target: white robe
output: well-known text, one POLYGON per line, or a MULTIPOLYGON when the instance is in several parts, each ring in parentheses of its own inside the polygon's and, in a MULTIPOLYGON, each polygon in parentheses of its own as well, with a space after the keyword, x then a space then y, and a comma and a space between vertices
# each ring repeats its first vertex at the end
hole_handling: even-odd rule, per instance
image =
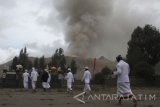
POLYGON ((91 76, 91 72, 90 74, 89 70, 86 70, 83 75, 82 80, 83 81, 85 82, 84 91, 85 92, 86 92, 88 91, 86 90, 91 91, 90 84, 91 76))
POLYGON ((36 87, 36 83, 38 76, 38 74, 36 70, 34 68, 31 73, 32 88, 35 89, 36 87))
POLYGON ((72 89, 72 83, 74 82, 74 78, 72 72, 68 72, 65 78, 66 78, 67 82, 67 91, 71 91, 72 89))
POLYGON ((132 92, 130 86, 129 73, 130 71, 128 63, 127 63, 122 60, 120 60, 116 67, 117 69, 117 71, 113 73, 115 74, 113 75, 117 75, 117 94, 120 96, 124 95, 128 95, 132 94, 132 92))
POLYGON ((25 72, 24 74, 23 72, 23 85, 25 89, 28 89, 28 83, 29 73, 25 72))
POLYGON ((48 73, 48 77, 47 82, 42 82, 42 84, 43 88, 47 88, 46 89, 50 88, 51 75, 52 74, 48 73))

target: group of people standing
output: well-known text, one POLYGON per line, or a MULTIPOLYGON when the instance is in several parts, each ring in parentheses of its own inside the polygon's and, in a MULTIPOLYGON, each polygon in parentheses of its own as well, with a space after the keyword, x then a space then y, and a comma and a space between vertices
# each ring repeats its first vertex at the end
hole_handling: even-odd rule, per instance
POLYGON ((30 76, 31 81, 31 85, 34 93, 35 91, 36 93, 36 85, 37 79, 39 75, 37 71, 36 71, 34 67, 32 69, 31 76, 28 72, 28 70, 25 70, 25 71, 22 76, 23 78, 23 85, 25 90, 28 90, 28 86, 29 78, 30 76))
MULTIPOLYGON (((24 70, 26 71, 23 73, 23 83, 24 89, 26 89, 27 91, 28 87, 29 77, 31 80, 31 85, 34 93, 35 91, 36 93, 36 85, 38 78, 39 75, 35 68, 33 66, 31 74, 31 76, 28 72, 28 70, 24 70)), ((48 90, 50 88, 50 84, 51 76, 48 70, 46 68, 43 73, 41 78, 42 80, 42 85, 44 89, 45 92, 47 88, 48 90)))
MULTIPOLYGON (((85 83, 84 87, 84 91, 85 93, 90 92, 91 94, 90 82, 91 78, 91 74, 88 67, 85 67, 84 70, 83 76, 81 81, 85 83)), ((71 71, 71 68, 68 68, 68 72, 65 78, 67 81, 67 90, 68 94, 72 93, 72 85, 74 81, 74 79, 73 75, 71 71)))
MULTIPOLYGON (((117 76, 117 92, 119 104, 121 104, 122 99, 131 98, 134 103, 134 107, 138 106, 137 105, 137 100, 135 96, 132 92, 130 86, 129 73, 130 71, 129 64, 124 61, 121 56, 122 55, 120 55, 116 57, 117 62, 118 62, 116 66, 116 71, 113 71, 112 75, 117 76)), ((92 77, 88 67, 85 67, 84 70, 83 76, 81 81, 83 81, 85 83, 84 88, 84 93, 90 92, 91 95, 91 91, 90 82, 92 77)), ((68 94, 72 93, 72 85, 74 81, 74 77, 72 73, 71 68, 69 68, 67 69, 67 73, 65 77, 65 78, 67 81, 67 90, 68 94)), ((43 74, 42 77, 42 85, 44 89, 45 90, 50 87, 49 83, 51 79, 51 77, 47 69, 45 69, 43 74)), ((32 86, 34 92, 36 88, 36 83, 38 75, 37 71, 33 68, 31 74, 30 79, 31 77, 32 86)), ((28 74, 26 69, 24 74, 23 72, 24 88, 27 89, 28 89, 28 82, 29 72, 28 74)))
MULTIPOLYGON (((27 71, 26 69, 22 76, 23 78, 23 85, 25 90, 28 90, 28 86, 29 78, 31 79, 31 85, 34 93, 35 91, 36 93, 36 85, 38 78, 39 75, 36 69, 34 68, 32 68, 31 74, 28 73, 28 69, 27 71)), ((51 74, 50 74, 48 69, 45 69, 42 74, 41 78, 42 82, 42 86, 44 90, 45 91, 50 88, 51 74)), ((84 70, 84 74, 82 78, 82 82, 83 80, 85 84, 84 89, 84 91, 87 92, 87 91, 91 92, 91 89, 89 84, 91 79, 91 74, 88 67, 85 67, 84 70)), ((65 78, 67 82, 67 90, 68 94, 72 93, 72 86, 74 81, 74 77, 70 67, 68 67, 66 76, 65 77, 65 78)))

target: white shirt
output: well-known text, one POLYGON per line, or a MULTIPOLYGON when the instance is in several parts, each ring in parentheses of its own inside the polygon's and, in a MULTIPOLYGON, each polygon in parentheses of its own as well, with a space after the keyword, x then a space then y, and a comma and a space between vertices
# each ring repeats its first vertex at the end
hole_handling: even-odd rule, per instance
POLYGON ((66 79, 68 83, 70 82, 74 82, 74 78, 72 72, 68 72, 66 76, 66 79))
POLYGON ((130 70, 128 63, 127 63, 122 60, 120 60, 116 67, 117 69, 117 71, 113 73, 115 74, 113 75, 117 75, 117 83, 126 82, 130 82, 129 78, 129 74, 130 70))
POLYGON ((84 71, 84 72, 82 80, 83 81, 86 83, 90 83, 91 77, 91 72, 90 74, 89 70, 88 70, 84 71))
POLYGON ((26 72, 24 73, 23 74, 23 81, 28 82, 29 75, 30 74, 26 72))
POLYGON ((31 76, 31 80, 33 81, 37 81, 38 74, 37 71, 33 70, 32 69, 31 76))

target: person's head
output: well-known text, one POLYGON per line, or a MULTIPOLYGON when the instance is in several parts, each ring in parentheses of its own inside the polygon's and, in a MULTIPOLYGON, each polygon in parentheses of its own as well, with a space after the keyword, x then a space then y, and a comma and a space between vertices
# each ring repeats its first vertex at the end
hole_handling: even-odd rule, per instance
POLYGON ((45 70, 43 71, 48 73, 48 69, 43 69, 45 70))
POLYGON ((86 66, 84 68, 85 72, 87 70, 89 70, 89 68, 90 67, 86 66))
POLYGON ((71 68, 69 66, 67 70, 69 72, 71 72, 71 68))
POLYGON ((35 69, 36 68, 32 67, 32 71, 35 71, 35 69))
POLYGON ((122 61, 122 56, 120 55, 119 54, 116 58, 116 59, 118 63, 121 59, 122 61))
POLYGON ((28 71, 26 68, 25 70, 26 74, 28 71))

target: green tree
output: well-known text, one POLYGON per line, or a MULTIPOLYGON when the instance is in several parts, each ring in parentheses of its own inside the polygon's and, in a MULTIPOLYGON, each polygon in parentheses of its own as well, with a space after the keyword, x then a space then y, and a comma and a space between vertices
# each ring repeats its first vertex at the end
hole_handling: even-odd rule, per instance
POLYGON ((153 83, 155 75, 155 71, 151 65, 146 62, 138 62, 135 66, 133 70, 135 72, 135 76, 143 79, 146 80, 147 83, 150 83, 148 82, 153 83))
POLYGON ((62 48, 59 48, 58 50, 57 48, 53 56, 52 57, 52 62, 50 63, 54 64, 52 65, 58 68, 59 67, 61 67, 64 72, 66 68, 65 65, 66 67, 66 58, 65 60, 64 52, 62 48))
POLYGON ((75 60, 72 60, 70 66, 73 74, 76 74, 77 70, 77 65, 75 60))
POLYGON ((102 72, 99 72, 94 75, 94 79, 93 80, 95 84, 97 84, 104 85, 105 83, 105 77, 102 72))
POLYGON ((39 68, 41 69, 45 69, 46 65, 45 64, 45 59, 43 55, 39 60, 39 68))
POLYGON ((127 61, 129 62, 131 69, 133 69, 135 65, 139 62, 143 61, 148 63, 153 66, 157 63, 159 62, 160 58, 160 35, 159 30, 157 30, 154 26, 148 25, 147 24, 144 28, 138 27, 134 30, 131 36, 131 40, 128 43, 128 44, 127 61))
POLYGON ((35 58, 34 61, 34 66, 37 70, 38 69, 39 63, 39 58, 35 58))
POLYGON ((112 74, 111 70, 106 66, 101 70, 101 72, 96 73, 94 76, 94 83, 97 84, 101 84, 101 85, 105 84, 105 80, 108 75, 112 74))
POLYGON ((19 55, 19 63, 24 67, 22 68, 28 69, 29 65, 28 66, 29 63, 27 51, 27 50, 26 46, 23 50, 22 48, 19 55))
POLYGON ((13 70, 16 70, 16 65, 20 64, 19 63, 18 61, 18 57, 14 57, 13 60, 11 67, 13 70))
POLYGON ((104 67, 101 71, 104 76, 107 76, 112 73, 110 69, 106 66, 107 67, 104 67))

